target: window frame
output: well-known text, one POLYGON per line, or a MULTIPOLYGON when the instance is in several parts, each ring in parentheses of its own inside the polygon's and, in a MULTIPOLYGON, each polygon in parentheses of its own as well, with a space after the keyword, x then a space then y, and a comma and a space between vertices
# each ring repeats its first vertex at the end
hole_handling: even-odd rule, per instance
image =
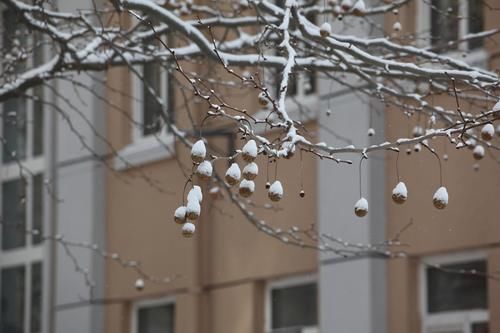
POLYGON ((436 313, 429 313, 428 308, 427 290, 428 288, 427 273, 428 265, 443 265, 465 263, 473 261, 483 260, 487 262, 487 254, 481 250, 474 250, 476 251, 461 252, 425 257, 419 266, 419 301, 421 324, 421 333, 439 333, 443 331, 455 329, 462 330, 462 333, 471 333, 470 327, 473 323, 480 322, 490 322, 489 309, 479 309, 452 311, 447 311, 436 313))
POLYGON ((174 305, 174 333, 175 331, 175 318, 176 310, 175 312, 176 304, 176 298, 173 296, 167 296, 167 297, 143 299, 133 302, 131 311, 132 311, 131 321, 130 322, 131 328, 130 333, 138 333, 138 315, 139 309, 146 308, 151 308, 159 306, 170 305, 174 305))
MULTIPOLYGON (((459 43, 456 50, 450 50, 443 53, 443 55, 456 59, 462 59, 461 55, 465 52, 468 52, 465 61, 471 65, 478 66, 483 68, 487 68, 487 62, 488 54, 483 45, 481 47, 469 50, 468 42, 463 43, 459 43)), ((431 6, 421 1, 417 1, 416 33, 422 33, 427 31, 431 34, 432 21, 431 6)), ((460 20, 458 24, 458 38, 461 38, 469 33, 468 20, 460 20)), ((467 17, 469 9, 468 4, 469 1, 476 1, 474 0, 456 0, 460 3, 458 5, 459 11, 458 15, 467 17)), ((430 39, 423 39, 425 40, 418 39, 417 44, 419 47, 428 48, 432 47, 430 39)))
MULTIPOLYGON (((287 288, 290 287, 299 286, 311 283, 315 283, 319 287, 317 275, 318 274, 314 273, 310 274, 288 277, 280 278, 275 280, 267 281, 265 288, 265 303, 264 326, 264 331, 267 333, 272 333, 276 331, 272 327, 272 291, 275 289, 287 288)), ((319 313, 317 313, 318 324, 315 326, 308 326, 302 328, 302 333, 319 333, 319 313)), ((317 303, 319 300, 317 296, 317 303)), ((319 308, 319 302, 318 304, 318 310, 319 308)))

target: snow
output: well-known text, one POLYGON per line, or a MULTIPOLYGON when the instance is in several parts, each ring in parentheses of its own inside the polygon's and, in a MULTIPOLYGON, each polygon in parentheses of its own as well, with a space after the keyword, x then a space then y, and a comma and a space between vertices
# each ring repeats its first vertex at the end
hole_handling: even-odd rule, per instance
POLYGON ((181 206, 177 208, 174 213, 174 218, 175 216, 176 221, 182 222, 185 221, 186 213, 186 208, 185 206, 181 206))
POLYGON ((277 180, 278 181, 273 182, 268 191, 271 194, 275 195, 279 197, 283 197, 283 188, 281 182, 277 180))
POLYGON ((184 224, 183 223, 182 229, 182 233, 185 234, 191 235, 194 234, 195 230, 196 229, 194 224, 189 222, 184 224))
POLYGON ((375 135, 375 130, 373 128, 369 128, 367 132, 368 136, 372 136, 375 135))
POLYGON ((399 22, 395 22, 393 25, 393 30, 396 31, 401 31, 402 27, 401 23, 398 21, 399 22))
POLYGON ((192 147, 191 152, 191 156, 197 159, 194 161, 198 161, 200 162, 205 158, 206 154, 206 149, 203 140, 198 140, 192 147))
POLYGON ((489 138, 490 139, 494 136, 495 130, 493 125, 489 123, 485 125, 484 125, 481 131, 481 136, 482 134, 483 139, 489 138))
POLYGON ((212 164, 208 161, 204 161, 200 163, 197 168, 197 173, 207 178, 212 176, 213 169, 212 164))
POLYGON ((241 176, 241 172, 239 167, 237 163, 233 163, 228 169, 226 173, 226 175, 230 176, 235 179, 239 179, 241 176))
POLYGON ((474 157, 477 159, 483 158, 485 154, 485 150, 483 146, 481 145, 476 145, 473 150, 474 157))
POLYGON ((250 180, 252 180, 257 174, 258 176, 258 166, 255 162, 251 162, 244 167, 243 172, 244 177, 250 180))
POLYGON ((323 37, 329 36, 331 33, 331 26, 328 22, 324 22, 320 27, 320 35, 323 37))
POLYGON ((203 198, 203 195, 200 186, 194 185, 192 189, 189 192, 187 196, 188 203, 190 201, 195 201, 199 203, 201 203, 203 198))
POLYGON ((257 156, 258 151, 256 142, 252 139, 253 140, 250 140, 243 146, 242 151, 244 157, 247 156, 252 159, 255 159, 257 156))
POLYGON ((366 6, 364 1, 362 0, 357 0, 353 8, 353 12, 359 14, 364 14, 366 11, 366 6))
POLYGON ((393 190, 392 194, 399 195, 406 197, 407 197, 407 188, 404 182, 399 182, 393 190))
POLYGON ((444 208, 448 203, 448 194, 447 189, 443 186, 439 188, 438 189, 433 196, 433 200, 436 206, 442 207, 440 209, 444 208))
POLYGON ((350 9, 352 6, 352 0, 343 0, 341 3, 341 5, 342 9, 346 11, 350 9))
POLYGON ((135 288, 138 290, 142 290, 144 288, 145 284, 144 280, 142 278, 138 278, 135 282, 135 288))
POLYGON ((356 202, 355 206, 355 210, 364 210, 368 211, 368 201, 363 197, 362 197, 356 202))
POLYGON ((243 179, 240 184, 239 187, 242 188, 246 188, 253 192, 255 191, 255 183, 253 181, 249 180, 243 179))
POLYGON ((492 111, 500 111, 500 100, 493 106, 492 111))
POLYGON ((196 200, 192 200, 188 201, 186 208, 187 217, 191 219, 195 219, 196 218, 200 215, 201 211, 201 207, 199 202, 196 200))

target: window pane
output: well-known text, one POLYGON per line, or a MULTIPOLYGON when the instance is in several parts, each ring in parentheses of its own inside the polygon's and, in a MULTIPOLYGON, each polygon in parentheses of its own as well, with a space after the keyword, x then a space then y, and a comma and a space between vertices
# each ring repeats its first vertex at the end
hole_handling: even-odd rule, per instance
POLYGON ((1 286, 0 290, 1 296, 0 333, 23 333, 25 282, 25 269, 23 265, 18 267, 10 268, 1 270, 0 281, 1 279, 1 286))
MULTIPOLYGON (((476 33, 480 32, 484 30, 484 12, 483 14, 484 5, 482 1, 472 0, 468 0, 468 10, 469 14, 468 21, 468 29, 469 33, 476 33)), ((479 48, 483 46, 483 38, 472 40, 468 42, 469 49, 479 48)))
POLYGON ((4 224, 2 227, 2 249, 5 250, 25 246, 25 189, 24 182, 18 179, 2 183, 2 209, 4 224))
POLYGON ((162 105, 158 102, 156 95, 161 98, 161 83, 162 67, 155 63, 144 65, 143 78, 144 76, 143 94, 144 98, 143 105, 143 135, 148 135, 156 133, 161 129, 161 121, 162 105), (149 89, 153 89, 155 93, 154 95, 149 89))
MULTIPOLYGON (((43 110, 43 103, 40 101, 34 100, 33 109, 33 156, 40 156, 43 152, 44 134, 44 130, 43 117, 44 119, 43 110)), ((43 100, 43 87, 35 87, 34 92, 35 96, 43 100)))
POLYGON ((489 333, 489 324, 486 322, 482 322, 480 323, 473 323, 471 329, 471 333, 489 333))
POLYGON ((13 162, 16 158, 23 159, 26 157, 26 103, 25 99, 19 98, 11 98, 3 103, 3 135, 5 139, 5 143, 3 147, 3 163, 13 162))
POLYGON ((168 305, 165 305, 153 307, 141 308, 138 311, 138 333, 174 333, 174 307, 173 303, 168 305))
POLYGON ((276 289, 272 290, 271 295, 272 327, 273 329, 290 327, 317 326, 317 287, 315 283, 309 283, 311 284, 276 289))
MULTIPOLYGON (((448 272, 435 268, 427 268, 428 294, 428 308, 430 313, 445 311, 476 309, 487 309, 487 281, 486 277, 476 275, 448 272)), ((463 269, 468 271, 473 270, 480 272, 486 272, 486 261, 475 261, 472 262, 441 266, 442 268, 452 270, 456 272, 463 269)))
POLYGON ((431 17, 431 36, 432 46, 445 47, 449 41, 458 40, 458 0, 432 0, 431 17))
POLYGON ((33 229, 40 231, 38 234, 32 236, 32 240, 33 244, 38 244, 42 241, 43 223, 42 224, 43 218, 43 195, 44 191, 43 180, 43 176, 44 175, 40 174, 33 177, 33 190, 32 207, 33 229))
POLYGON ((30 330, 31 333, 37 333, 41 331, 41 318, 42 296, 42 264, 40 262, 32 264, 31 269, 31 307, 30 330))

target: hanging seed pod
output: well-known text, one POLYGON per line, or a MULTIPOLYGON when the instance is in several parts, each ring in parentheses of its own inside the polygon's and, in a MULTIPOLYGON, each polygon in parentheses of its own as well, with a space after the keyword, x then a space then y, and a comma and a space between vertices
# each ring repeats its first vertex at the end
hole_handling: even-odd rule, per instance
POLYGON ((357 0, 354 5, 352 12, 354 16, 358 16, 360 17, 365 15, 366 11, 366 6, 363 0, 357 0))
POLYGON ((196 201, 199 203, 201 203, 203 198, 203 195, 200 186, 194 185, 192 189, 189 192, 187 196, 187 201, 196 201))
POLYGON ((237 184, 240 180, 241 176, 241 172, 239 167, 237 163, 233 163, 230 167, 226 172, 225 177, 226 182, 230 185, 232 186, 237 184))
POLYGON ((256 159, 258 151, 256 143, 254 140, 250 140, 243 146, 242 151, 242 159, 248 163, 252 162, 256 159))
POLYGON ((402 26, 400 22, 398 21, 399 22, 395 22, 393 25, 393 30, 397 32, 401 31, 402 30, 402 26))
POLYGON ((324 38, 330 36, 331 32, 331 26, 327 21, 320 26, 320 36, 324 38))
POLYGON ((375 135, 375 130, 373 128, 369 128, 367 132, 367 134, 370 138, 371 137, 375 135))
POLYGON ((413 137, 418 137, 423 135, 424 133, 424 131, 422 127, 420 126, 415 126, 412 131, 413 137))
POLYGON ((194 220, 198 219, 200 215, 201 209, 200 203, 196 200, 190 200, 192 201, 188 201, 186 208, 186 215, 187 219, 192 220, 194 220))
POLYGON ((305 192, 306 191, 302 190, 299 192, 299 196, 302 198, 306 197, 305 196, 305 192))
POLYGON ((138 278, 135 282, 135 286, 136 290, 141 291, 144 289, 145 285, 145 283, 143 279, 142 278, 138 278))
POLYGON ((203 140, 199 140, 192 146, 191 153, 191 157, 192 161, 196 163, 200 163, 205 159, 206 153, 206 149, 203 140))
POLYGON ((352 0, 343 0, 340 5, 343 11, 345 12, 349 11, 352 6, 352 0))
POLYGON ((239 193, 242 197, 247 198, 251 196, 254 193, 255 189, 255 184, 253 181, 249 180, 243 179, 240 184, 239 187, 239 193))
POLYGON ((480 160, 484 157, 485 153, 485 150, 483 146, 479 145, 478 145, 474 147, 473 152, 473 156, 475 160, 480 160))
POLYGON ((368 211, 368 202, 365 198, 361 197, 355 204, 354 209, 355 214, 359 217, 363 217, 367 215, 368 211))
POLYGON ((395 203, 399 204, 403 204, 407 199, 407 190, 406 186, 404 182, 399 182, 393 190, 392 193, 392 199, 395 203))
POLYGON ((283 189, 282 185, 280 181, 275 181, 269 188, 268 192, 268 196, 272 201, 277 202, 281 200, 283 196, 283 189))
POLYGON ((269 103, 269 101, 264 92, 261 92, 258 97, 258 101, 261 106, 264 107, 268 105, 269 103))
POLYGON ((481 138, 486 141, 491 141, 495 133, 495 130, 493 125, 488 123, 489 124, 484 125, 482 129, 481 130, 481 138))
POLYGON ((190 238, 194 235, 196 227, 195 226, 193 223, 187 222, 182 227, 182 235, 186 238, 190 238))
POLYGON ((208 161, 203 161, 197 166, 196 173, 199 178, 203 180, 207 180, 212 176, 213 168, 212 164, 208 161))
POLYGON ((181 224, 185 223, 186 219, 186 208, 185 206, 181 206, 177 208, 174 213, 174 221, 179 224, 181 224))
POLYGON ((448 193, 446 188, 442 186, 443 187, 438 188, 433 197, 433 202, 434 206, 438 209, 443 209, 447 206, 448 202, 448 193))
POLYGON ((253 180, 257 177, 258 173, 258 166, 255 162, 251 162, 244 167, 243 172, 243 177, 248 180, 253 180))

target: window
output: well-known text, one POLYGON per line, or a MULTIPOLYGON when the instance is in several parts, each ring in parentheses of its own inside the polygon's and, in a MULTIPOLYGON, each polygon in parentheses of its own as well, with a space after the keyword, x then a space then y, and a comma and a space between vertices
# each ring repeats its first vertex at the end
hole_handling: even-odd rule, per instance
MULTIPOLYGON (((173 113, 173 97, 171 79, 171 75, 168 70, 168 66, 156 61, 136 68, 142 77, 142 80, 134 74, 133 85, 135 101, 134 110, 134 119, 136 123, 134 127, 133 134, 134 141, 139 141, 145 138, 156 135, 165 135, 168 131, 168 127, 164 125, 164 115, 172 121, 173 113)), ((153 40, 152 43, 159 45, 158 40, 153 40)), ((171 45, 173 38, 169 38, 168 44, 171 45)))
MULTIPOLYGON (((41 331, 43 253, 41 244, 42 240, 40 235, 43 230, 43 200, 44 190, 43 175, 44 163, 43 154, 44 148, 43 87, 37 87, 27 91, 26 96, 18 96, 11 98, 0 105, 0 137, 4 140, 0 144, 1 153, 0 192, 0 214, 2 223, 0 230, 0 333, 37 333, 41 331), (37 229, 40 233, 36 235, 27 234, 25 229, 37 229), (20 169, 19 162, 24 166, 20 169)), ((11 80, 20 73, 43 62, 44 42, 24 26, 17 15, 4 7, 0 7, 1 42, 3 50, 9 50, 12 62, 4 61, 2 65, 2 80, 11 80), (23 54, 32 56, 22 58, 23 54)))
POLYGON ((422 288, 421 295, 422 299, 423 333, 489 333, 488 315, 488 298, 487 277, 477 274, 471 274, 471 272, 487 272, 487 261, 479 254, 469 254, 430 258, 424 262, 439 266, 439 268, 423 265, 421 270, 422 288))
POLYGON ((133 328, 132 333, 174 333, 175 304, 170 300, 150 300, 148 301, 142 301, 134 305, 133 322, 132 321, 133 328))
POLYGON ((268 290, 268 314, 266 322, 267 332, 278 333, 317 333, 318 318, 317 301, 317 284, 313 278, 300 278, 275 282, 270 284, 268 290))
POLYGON ((477 39, 462 43, 458 45, 449 45, 449 42, 455 41, 464 37, 469 34, 482 31, 484 26, 484 16, 483 9, 484 5, 482 1, 468 0, 433 0, 429 3, 423 2, 419 2, 420 12, 420 26, 419 33, 430 34, 430 44, 436 52, 455 50, 464 52, 474 50, 482 47, 482 39, 477 39))

